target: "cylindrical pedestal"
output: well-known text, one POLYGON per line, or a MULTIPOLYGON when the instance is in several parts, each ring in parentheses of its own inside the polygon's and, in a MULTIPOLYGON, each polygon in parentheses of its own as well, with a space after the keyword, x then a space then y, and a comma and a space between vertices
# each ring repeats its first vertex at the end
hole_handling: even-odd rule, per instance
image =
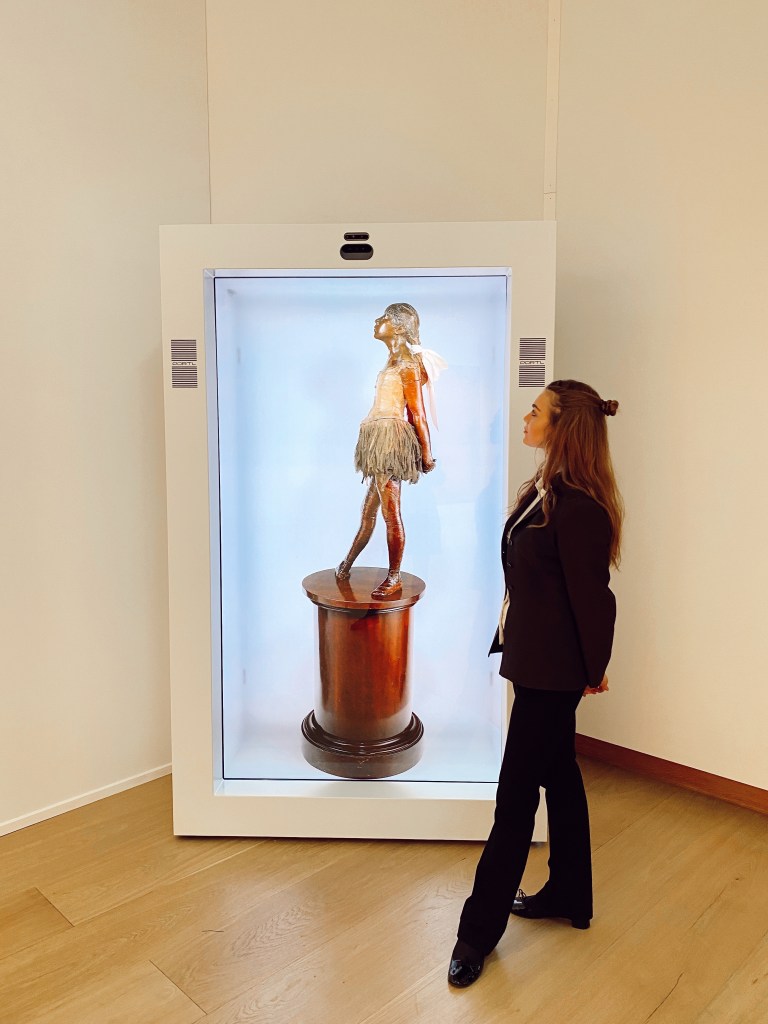
POLYGON ((422 723, 411 711, 409 658, 410 648, 410 611, 426 589, 423 580, 402 572, 403 591, 396 598, 374 600, 370 593, 382 582, 388 570, 373 568, 353 568, 348 581, 338 581, 332 568, 315 573, 303 579, 303 589, 318 608, 319 684, 315 707, 302 722, 303 754, 309 763, 327 773, 347 778, 374 779, 400 774, 415 765, 421 757, 422 723))

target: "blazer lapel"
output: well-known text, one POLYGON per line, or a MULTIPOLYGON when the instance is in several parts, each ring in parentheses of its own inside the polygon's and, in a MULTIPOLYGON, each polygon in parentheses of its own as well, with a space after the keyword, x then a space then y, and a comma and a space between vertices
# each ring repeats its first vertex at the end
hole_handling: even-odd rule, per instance
POLYGON ((510 516, 505 525, 502 535, 501 553, 502 557, 502 564, 505 564, 507 547, 512 535, 520 528, 529 525, 531 521, 536 515, 542 511, 542 503, 540 499, 533 508, 529 507, 528 511, 516 522, 517 514, 510 516))
POLYGON ((509 523, 514 523, 510 530, 510 525, 506 526, 505 531, 508 536, 519 528, 523 526, 529 525, 531 519, 537 515, 542 509, 542 501, 541 499, 536 502, 534 507, 528 509, 520 519, 516 523, 514 517, 510 517, 509 523))

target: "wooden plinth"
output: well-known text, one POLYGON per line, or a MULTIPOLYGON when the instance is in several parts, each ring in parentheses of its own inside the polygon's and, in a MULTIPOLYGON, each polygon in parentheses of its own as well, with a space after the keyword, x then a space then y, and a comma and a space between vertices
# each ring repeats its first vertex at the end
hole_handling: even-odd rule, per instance
POLYGON ((338 581, 332 568, 315 573, 303 579, 303 588, 318 610, 319 683, 315 708, 302 722, 303 752, 307 761, 324 772, 346 778, 376 779, 400 774, 420 761, 423 726, 411 709, 409 658, 411 633, 409 613, 424 591, 426 583, 411 574, 402 573, 403 589, 397 597, 385 600, 372 599, 371 593, 385 578, 387 569, 354 567, 348 581, 338 581))

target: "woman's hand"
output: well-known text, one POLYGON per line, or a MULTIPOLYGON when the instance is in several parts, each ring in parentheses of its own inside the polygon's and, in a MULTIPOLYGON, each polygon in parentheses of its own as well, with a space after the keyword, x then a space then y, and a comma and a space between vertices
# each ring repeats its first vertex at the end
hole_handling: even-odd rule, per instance
POLYGON ((425 459, 422 455, 422 472, 425 474, 430 472, 434 469, 436 464, 436 460, 429 456, 425 459))
POLYGON ((604 675, 603 679, 597 687, 587 687, 584 691, 584 696, 600 693, 607 691, 609 688, 607 675, 604 675))

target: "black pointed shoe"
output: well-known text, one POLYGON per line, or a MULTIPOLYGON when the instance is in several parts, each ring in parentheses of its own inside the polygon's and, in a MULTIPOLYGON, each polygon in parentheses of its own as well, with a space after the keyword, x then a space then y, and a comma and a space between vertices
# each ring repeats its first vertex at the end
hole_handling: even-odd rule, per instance
POLYGON ((570 920, 572 927, 583 930, 590 928, 590 918, 586 916, 574 916, 570 913, 549 905, 539 894, 527 895, 519 888, 518 894, 513 903, 511 913, 517 916, 530 919, 553 918, 562 918, 570 920))
POLYGON ((480 976, 482 972, 484 963, 484 958, 477 959, 466 957, 456 957, 451 959, 448 974, 448 983, 455 987, 466 987, 474 983, 480 976))

